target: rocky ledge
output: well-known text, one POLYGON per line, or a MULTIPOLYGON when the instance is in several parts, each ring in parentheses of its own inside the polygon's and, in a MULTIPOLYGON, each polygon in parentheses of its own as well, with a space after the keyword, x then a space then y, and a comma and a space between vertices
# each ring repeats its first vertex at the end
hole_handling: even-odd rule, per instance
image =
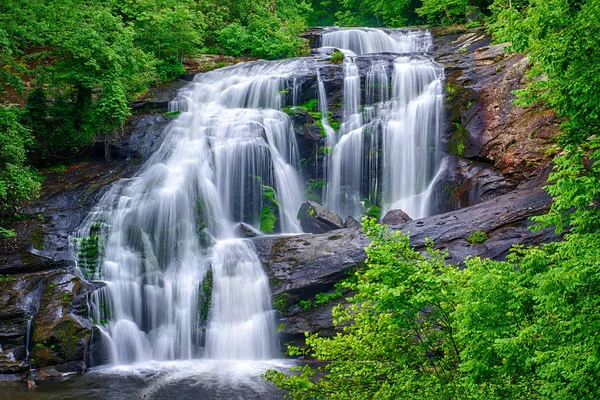
MULTIPOLYGON (((367 256, 363 248, 369 244, 369 240, 360 229, 341 229, 321 234, 304 234, 296 236, 260 237, 254 239, 254 243, 271 281, 274 303, 282 315, 282 342, 302 343, 305 331, 329 334, 335 332, 332 322, 331 310, 341 299, 314 309, 309 302, 316 294, 331 292, 337 282, 348 276, 355 269, 364 264, 367 256)), ((532 232, 529 217, 546 213, 552 200, 543 189, 547 174, 542 172, 537 179, 524 183, 512 192, 470 207, 418 220, 409 221, 389 227, 410 235, 411 244, 420 250, 424 249, 426 239, 433 239, 436 248, 447 250, 449 263, 462 263, 468 256, 479 256, 499 260, 504 259, 514 244, 532 245, 557 240, 551 229, 532 232), (481 231, 488 236, 484 243, 473 244, 466 239, 475 231, 481 231)))

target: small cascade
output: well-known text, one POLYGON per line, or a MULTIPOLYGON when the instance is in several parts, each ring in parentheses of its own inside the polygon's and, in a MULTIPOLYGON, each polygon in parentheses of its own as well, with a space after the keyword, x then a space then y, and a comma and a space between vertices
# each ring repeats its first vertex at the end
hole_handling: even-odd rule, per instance
POLYGON ((274 355, 275 313, 271 308, 269 283, 254 249, 241 239, 229 239, 220 241, 214 246, 212 263, 213 279, 213 294, 211 304, 210 321, 208 326, 206 344, 208 357, 214 359, 240 359, 257 360, 270 358, 274 355))
POLYGON ((343 120, 327 167, 330 173, 327 177, 326 206, 343 217, 349 215, 359 218, 365 211, 365 202, 380 204, 383 213, 396 208, 401 208, 413 218, 421 218, 431 214, 431 197, 435 180, 440 170, 440 158, 438 146, 442 113, 443 79, 443 69, 426 56, 417 54, 432 50, 432 40, 429 32, 418 30, 400 30, 387 33, 382 30, 350 28, 326 30, 322 36, 322 45, 340 49, 344 54, 343 120), (389 73, 389 57, 383 59, 363 55, 375 53, 412 53, 394 58, 389 73), (361 83, 361 73, 357 65, 357 59, 369 61, 367 70, 362 72, 365 77, 361 83))
MULTIPOLYGON (((336 132, 331 126, 329 120, 329 111, 327 105, 327 96, 324 84, 319 69, 317 69, 318 92, 319 106, 319 110, 322 117, 321 121, 326 137, 326 148, 331 150, 335 146, 336 140, 336 132)), ((323 177, 326 182, 330 173, 328 169, 330 162, 329 158, 330 154, 326 152, 323 164, 323 177)), ((325 199, 326 194, 324 186, 322 196, 325 199)))
POLYGON ((343 122, 340 126, 340 130, 337 141, 332 149, 332 155, 330 159, 330 173, 327 185, 326 203, 328 208, 340 215, 350 215, 359 217, 362 213, 361 198, 362 175, 363 169, 363 116, 360 108, 361 92, 361 80, 358 68, 355 62, 355 55, 350 52, 345 52, 344 65, 344 79, 343 94, 344 98, 343 109, 343 122))
POLYGON ((31 345, 30 340, 31 342, 31 332, 33 317, 31 316, 27 318, 26 330, 25 343, 26 356, 25 360, 29 360, 29 357, 31 349, 31 345))
POLYGON ((367 28, 349 28, 345 29, 333 28, 329 28, 323 34, 321 38, 321 46, 326 47, 334 47, 340 49, 348 50, 358 55, 376 53, 423 53, 430 52, 433 48, 431 32, 417 29, 410 30, 406 29, 400 30, 393 30, 389 33, 381 29, 367 28))

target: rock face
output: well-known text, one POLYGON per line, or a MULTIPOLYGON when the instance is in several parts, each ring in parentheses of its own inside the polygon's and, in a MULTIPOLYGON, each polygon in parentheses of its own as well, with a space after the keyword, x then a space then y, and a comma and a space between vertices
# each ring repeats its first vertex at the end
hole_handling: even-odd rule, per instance
POLYGON ((88 312, 86 296, 94 290, 96 286, 86 282, 71 269, 60 269, 26 274, 19 274, 4 277, 0 283, 0 340, 2 347, 0 354, 0 373, 24 373, 31 367, 40 368, 52 366, 64 372, 84 372, 86 362, 92 361, 89 349, 93 347, 92 333, 93 325, 87 316, 88 312))
MULTIPOLYGON (((344 229, 324 234, 307 234, 290 237, 272 237, 256 238, 254 242, 260 258, 264 264, 270 278, 276 307, 281 311, 284 323, 283 334, 284 341, 301 342, 304 328, 311 327, 311 332, 331 333, 335 331, 329 317, 332 304, 327 304, 317 309, 306 310, 299 306, 300 301, 313 299, 315 294, 331 291, 335 283, 348 276, 350 272, 364 264, 367 256, 363 248, 369 244, 369 239, 358 229, 344 229)), ((529 217, 547 212, 551 202, 550 198, 542 188, 546 181, 547 174, 541 174, 537 179, 523 184, 514 191, 467 208, 418 220, 411 220, 390 227, 410 235, 411 245, 424 250, 426 239, 432 239, 436 247, 448 251, 447 261, 451 263, 461 263, 469 256, 479 256, 499 260, 504 259, 514 244, 534 245, 558 239, 549 228, 536 233, 531 231, 529 217), (478 230, 488 233, 488 238, 483 244, 471 244, 465 239, 473 232, 478 230)))
POLYGON ((407 222, 412 220, 405 212, 399 209, 397 209, 388 211, 380 222, 387 225, 396 225, 402 223, 407 222))
POLYGON ((362 228, 362 224, 352 216, 348 216, 345 221, 344 226, 346 228, 356 229, 360 229, 362 228))
MULTIPOLYGON (((507 44, 492 44, 482 28, 466 29, 461 27, 433 28, 436 60, 445 65, 446 85, 446 137, 449 152, 468 162, 452 160, 457 173, 455 181, 461 183, 454 188, 469 187, 474 201, 482 201, 511 189, 521 182, 539 173, 551 160, 558 150, 551 141, 558 133, 558 121, 553 111, 540 106, 524 108, 513 104, 515 97, 513 91, 524 87, 526 83, 525 73, 528 67, 528 60, 521 55, 505 52, 507 44), (481 185, 482 174, 494 180, 481 185), (473 162, 477 163, 477 174, 471 172, 473 162), (491 171, 484 173, 484 167, 491 171)), ((464 198, 458 203, 451 204, 454 209, 465 205, 464 198)))
POLYGON ((323 233, 338 229, 342 229, 344 226, 342 219, 336 214, 315 202, 310 200, 302 205, 298 213, 298 219, 304 232, 311 233, 323 233))

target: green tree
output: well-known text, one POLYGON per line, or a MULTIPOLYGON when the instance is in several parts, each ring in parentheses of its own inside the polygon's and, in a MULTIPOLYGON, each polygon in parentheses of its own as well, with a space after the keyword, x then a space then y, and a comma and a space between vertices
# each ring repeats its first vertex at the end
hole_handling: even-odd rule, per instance
POLYGON ((345 325, 343 333, 330 338, 308 335, 306 341, 311 355, 328 363, 325 368, 326 375, 317 380, 310 366, 300 368, 300 375, 287 376, 281 372, 270 371, 266 376, 281 387, 290 390, 290 396, 297 399, 312 398, 343 399, 400 398, 415 399, 460 397, 460 390, 456 383, 454 364, 459 362, 459 349, 452 326, 453 298, 452 286, 448 284, 455 268, 444 264, 445 255, 429 246, 427 256, 411 248, 408 237, 398 232, 388 232, 387 227, 377 225, 374 219, 365 220, 365 231, 372 241, 367 250, 367 270, 357 273, 356 283, 345 284, 358 293, 349 299, 350 306, 337 306, 334 311, 335 323, 345 325))
POLYGON ((19 122, 19 110, 0 105, 0 217, 9 216, 18 211, 25 202, 36 197, 39 193, 40 183, 36 173, 29 167, 25 165, 27 148, 32 144, 32 137, 29 130, 19 122))

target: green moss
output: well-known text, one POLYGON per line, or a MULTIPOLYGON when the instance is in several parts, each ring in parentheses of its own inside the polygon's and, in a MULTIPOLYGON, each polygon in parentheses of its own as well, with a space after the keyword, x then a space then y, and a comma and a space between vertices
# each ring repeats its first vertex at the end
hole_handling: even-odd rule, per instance
POLYGON ((310 100, 309 100, 303 104, 299 106, 299 107, 308 111, 318 111, 318 100, 316 99, 312 99, 310 100))
POLYGON ((280 293, 278 294, 273 296, 273 307, 278 310, 281 311, 285 310, 285 307, 286 309, 288 303, 289 297, 287 293, 280 293))
POLYGON ((315 126, 316 125, 319 127, 320 131, 320 136, 323 138, 325 138, 327 135, 324 127, 321 121, 322 120, 317 119, 315 122, 315 126))
POLYGON ((4 275, 0 274, 0 283, 8 283, 12 282, 16 280, 12 275, 4 275))
POLYGON ((488 234, 485 232, 478 230, 476 231, 471 233, 466 239, 469 243, 473 244, 477 244, 484 243, 488 238, 488 234))
POLYGON ((42 228, 41 227, 37 227, 32 230, 32 234, 30 238, 32 244, 35 249, 39 250, 43 250, 44 248, 44 232, 42 228))
POLYGON ((4 239, 8 239, 16 237, 16 232, 13 230, 0 227, 0 238, 4 239))
POLYGON ((207 320, 208 321, 211 304, 213 283, 213 278, 212 269, 208 269, 203 278, 200 289, 200 297, 199 320, 201 324, 206 324, 207 320))
POLYGON ((332 151, 331 147, 325 146, 324 146, 319 149, 323 154, 330 155, 332 151))
POLYGON ((273 233, 277 219, 274 214, 270 207, 264 206, 261 212, 260 221, 260 230, 266 233, 273 233))
POLYGON ((321 112, 317 111, 310 111, 307 113, 317 120, 321 120, 323 117, 321 112))
POLYGON ((167 112, 163 113, 164 116, 169 118, 172 119, 174 119, 182 112, 178 111, 169 111, 171 112, 167 112))
POLYGON ((60 352, 63 357, 67 360, 73 360, 77 359, 78 354, 78 342, 80 338, 78 336, 78 330, 75 326, 75 322, 70 320, 66 320, 56 328, 55 333, 56 338, 60 341, 60 352))
POLYGON ((463 156, 465 148, 465 143, 468 137, 468 133, 466 129, 459 123, 455 122, 454 125, 455 129, 451 136, 451 137, 448 143, 448 147, 451 154, 459 156, 463 156))

